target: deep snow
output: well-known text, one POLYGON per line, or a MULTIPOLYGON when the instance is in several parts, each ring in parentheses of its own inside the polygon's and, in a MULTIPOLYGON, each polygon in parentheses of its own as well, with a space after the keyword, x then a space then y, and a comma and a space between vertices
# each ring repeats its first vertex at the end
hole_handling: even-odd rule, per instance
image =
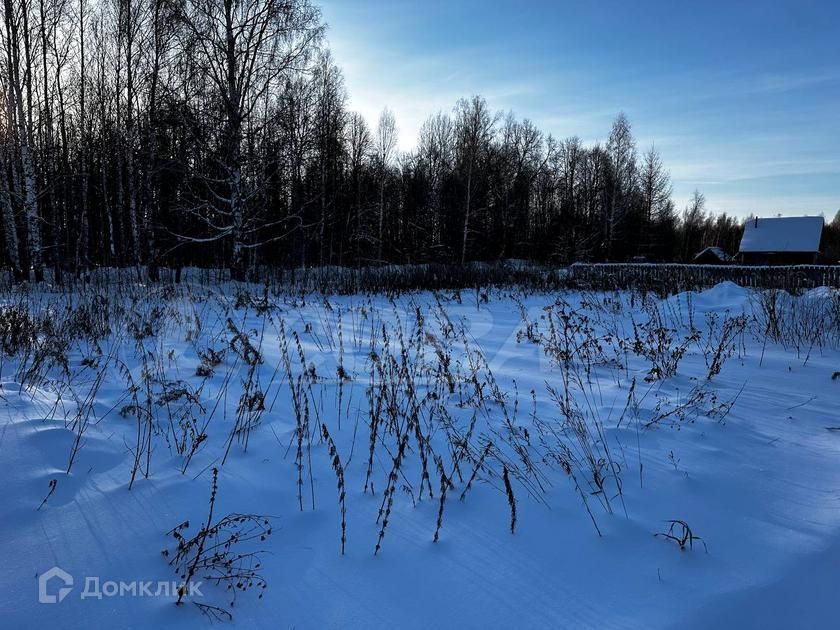
MULTIPOLYGON (((549 336, 545 307, 561 297, 575 314, 589 314, 600 336, 608 330, 632 338, 633 324, 648 320, 637 296, 575 293, 511 297, 508 292, 440 294, 440 303, 456 330, 463 324, 466 333, 446 341, 446 323, 435 296, 425 293, 399 297, 270 298, 272 310, 236 306, 234 288, 181 290, 166 298, 140 287, 134 293, 156 297, 131 303, 126 296, 124 320, 153 321, 149 334, 138 341, 119 325, 101 343, 100 366, 111 351, 139 383, 141 347, 158 358, 167 378, 200 390, 209 436, 182 475, 183 457, 167 446, 168 408, 156 405, 156 431, 149 478, 140 475, 128 490, 138 419, 121 411, 129 402, 126 378, 112 362, 97 393, 91 419, 70 474, 65 473, 75 434, 72 422, 77 406, 58 367, 45 379, 20 387, 19 357, 3 356, 0 372, 0 470, 2 474, 0 624, 4 627, 163 627, 212 625, 194 605, 175 607, 173 597, 80 597, 87 577, 116 582, 176 580, 176 574, 160 551, 173 548, 167 532, 188 518, 196 527, 206 516, 212 466, 220 466, 216 515, 239 511, 269 516, 275 532, 259 545, 268 587, 262 600, 252 590, 237 597, 232 623, 240 627, 335 628, 521 627, 630 628, 702 627, 739 628, 833 627, 840 624, 835 590, 840 576, 840 433, 827 429, 838 425, 840 352, 830 344, 808 351, 765 340, 755 316, 758 297, 729 283, 710 290, 651 302, 686 337, 692 322, 705 336, 690 345, 674 376, 647 383, 650 362, 627 348, 623 365, 595 365, 586 403, 602 421, 623 492, 622 508, 615 479, 607 481, 613 514, 592 494, 587 500, 603 536, 598 535, 568 474, 541 461, 547 452, 537 442, 533 416, 561 428, 561 415, 546 387, 562 388, 561 367, 527 336, 518 301, 536 324, 534 336, 549 336), (498 474, 481 474, 463 501, 458 499, 466 484, 453 476, 438 542, 432 543, 439 508, 440 476, 429 463, 434 500, 422 491, 418 452, 412 436, 381 551, 374 555, 378 534, 377 516, 397 445, 384 433, 376 450, 372 492, 363 492, 368 455, 371 331, 386 330, 398 361, 397 326, 410 339, 420 311, 423 321, 422 357, 410 349, 411 363, 438 367, 434 343, 451 349, 454 375, 460 384, 471 371, 463 342, 487 359, 479 374, 491 373, 506 396, 506 408, 538 467, 544 492, 528 493, 534 481, 513 476, 518 515, 513 535, 504 487, 498 474), (248 368, 230 347, 226 312, 260 349, 264 361, 257 368, 267 407, 245 448, 235 439, 225 465, 220 465, 248 368), (298 332, 307 367, 317 375, 305 388, 312 403, 312 453, 304 452, 303 511, 299 510, 296 459, 296 423, 279 338, 283 319, 295 379, 303 373, 290 331, 298 332), (706 313, 751 318, 721 372, 706 383, 706 313), (342 557, 336 483, 327 449, 314 427, 323 422, 336 442, 347 480, 347 550, 342 557), (656 409, 683 403, 697 386, 733 407, 725 418, 715 417, 707 405, 644 427, 656 409), (38 603, 38 576, 55 565, 74 576, 73 591, 59 604, 38 603), (686 551, 655 533, 667 531, 667 519, 683 519, 702 540, 686 551), (212 376, 197 377, 198 350, 229 348, 212 376), (347 371, 339 429, 337 362, 347 371), (634 377, 639 411, 623 414, 634 377), (155 319, 150 309, 162 303, 166 313, 155 319), (339 356, 339 312, 344 354, 339 356), (55 478, 56 489, 39 509, 55 478)), ((74 342, 68 350, 72 390, 82 403, 98 374, 81 360, 96 354, 87 342, 74 342)), ((451 456, 443 423, 427 403, 421 420, 449 475, 451 456)), ((499 403, 489 401, 473 436, 508 436, 499 403)), ((457 393, 442 402, 463 435, 476 405, 457 393)), ((67 296, 39 294, 26 300, 34 312, 59 311, 67 296)), ((224 590, 206 585, 202 601, 225 606, 224 590)), ((825 289, 799 299, 827 304, 835 295, 825 289)), ((388 356, 379 331, 376 357, 388 356)), ((89 298, 74 295, 73 309, 89 298)))

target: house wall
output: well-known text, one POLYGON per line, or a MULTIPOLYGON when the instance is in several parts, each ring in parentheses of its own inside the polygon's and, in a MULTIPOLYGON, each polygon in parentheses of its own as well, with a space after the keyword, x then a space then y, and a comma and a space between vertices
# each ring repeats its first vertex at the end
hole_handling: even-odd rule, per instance
POLYGON ((811 252, 783 252, 779 253, 767 252, 746 252, 744 253, 739 253, 738 258, 742 264, 753 265, 786 265, 819 264, 819 254, 811 252))
POLYGON ((710 252, 706 252, 701 255, 695 258, 693 262, 696 264, 702 264, 719 265, 732 264, 728 261, 722 261, 719 257, 714 254, 710 252))

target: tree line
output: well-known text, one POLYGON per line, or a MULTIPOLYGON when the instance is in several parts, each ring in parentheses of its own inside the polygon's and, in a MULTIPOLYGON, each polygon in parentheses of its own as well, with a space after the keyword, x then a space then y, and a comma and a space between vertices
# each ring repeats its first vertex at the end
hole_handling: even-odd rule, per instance
POLYGON ((580 260, 688 260, 706 244, 736 251, 742 225, 734 217, 709 215, 699 191, 684 210, 675 207, 669 175, 656 148, 638 148, 626 115, 618 114, 605 143, 586 146, 577 136, 559 140, 510 113, 497 113, 479 96, 465 98, 426 119, 413 152, 398 151, 398 122, 387 108, 373 126, 350 109, 340 67, 328 49, 320 11, 307 0, 3 0, 0 114, 0 205, 2 261, 20 279, 52 268, 57 277, 98 266, 145 266, 153 279, 159 266, 205 265, 229 268, 235 278, 244 278, 261 265, 293 266, 472 261, 517 258, 564 263, 580 260))

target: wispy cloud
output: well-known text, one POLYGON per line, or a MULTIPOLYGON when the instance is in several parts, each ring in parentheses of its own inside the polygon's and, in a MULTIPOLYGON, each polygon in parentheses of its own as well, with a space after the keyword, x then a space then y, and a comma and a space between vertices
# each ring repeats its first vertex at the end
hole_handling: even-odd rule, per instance
MULTIPOLYGON (((599 37, 602 20, 635 20, 637 14, 612 6, 613 15, 599 15, 592 4, 566 12, 553 3, 518 5, 498 1, 428 2, 357 0, 352 3, 327 0, 323 13, 331 25, 329 41, 344 71, 352 108, 363 114, 373 126, 385 105, 394 110, 400 130, 400 148, 413 149, 422 121, 439 110, 449 111, 459 98, 480 92, 494 109, 513 110, 555 136, 579 135, 587 144, 606 140, 612 120, 620 110, 629 114, 641 150, 655 143, 672 173, 678 203, 698 187, 705 190, 711 208, 744 214, 764 208, 780 211, 832 211, 840 205, 840 116, 840 64, 825 52, 835 45, 827 30, 814 29, 798 40, 778 36, 787 26, 770 14, 753 25, 766 31, 761 39, 751 40, 738 24, 706 24, 705 37, 694 42, 665 30, 649 37, 624 35, 612 42, 599 37), (794 195, 785 195, 783 185, 815 174, 814 179, 794 195)), ((682 25, 680 9, 669 4, 662 16, 682 25)))

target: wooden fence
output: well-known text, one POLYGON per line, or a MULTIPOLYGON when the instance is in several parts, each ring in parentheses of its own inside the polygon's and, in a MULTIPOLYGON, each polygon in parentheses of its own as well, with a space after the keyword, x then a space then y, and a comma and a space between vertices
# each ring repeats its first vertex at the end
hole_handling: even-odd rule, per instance
POLYGON ((687 290, 698 290, 710 287, 725 281, 730 281, 744 287, 784 289, 793 293, 821 286, 840 287, 840 266, 801 265, 789 266, 746 266, 724 265, 658 264, 633 264, 611 263, 588 264, 576 263, 570 267, 569 277, 572 284, 579 287, 606 290, 636 288, 652 290, 663 294, 687 290))

